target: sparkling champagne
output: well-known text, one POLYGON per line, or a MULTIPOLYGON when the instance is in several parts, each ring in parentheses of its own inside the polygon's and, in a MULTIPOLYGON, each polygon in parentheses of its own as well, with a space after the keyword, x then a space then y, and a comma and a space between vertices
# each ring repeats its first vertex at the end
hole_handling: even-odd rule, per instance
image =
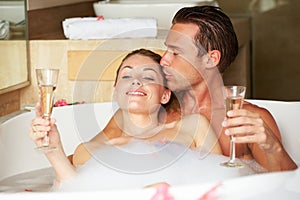
POLYGON ((50 118, 50 117, 52 113, 53 104, 54 98, 54 91, 56 88, 56 86, 52 85, 41 85, 40 87, 41 95, 41 99, 43 111, 43 117, 46 118, 50 118))
POLYGON ((241 109, 242 107, 243 101, 243 97, 239 96, 228 96, 230 97, 226 97, 225 104, 226 102, 226 111, 238 109, 241 109))

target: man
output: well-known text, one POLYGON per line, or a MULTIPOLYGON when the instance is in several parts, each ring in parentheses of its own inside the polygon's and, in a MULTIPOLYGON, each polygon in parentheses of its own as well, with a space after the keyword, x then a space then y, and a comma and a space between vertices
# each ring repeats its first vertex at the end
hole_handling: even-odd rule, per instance
MULTIPOLYGON (((171 122, 177 120, 183 116, 196 113, 203 115, 210 121, 211 125, 216 133, 224 155, 229 155, 230 148, 229 139, 229 135, 234 135, 234 141, 236 144, 236 156, 243 159, 254 159, 268 171, 280 171, 296 169, 297 165, 293 161, 282 146, 280 133, 275 121, 271 114, 265 109, 256 106, 245 101, 242 109, 227 112, 225 120, 225 113, 223 96, 222 92, 223 82, 221 75, 225 70, 234 60, 238 52, 238 42, 231 22, 228 16, 222 12, 220 8, 211 6, 197 6, 183 8, 176 13, 172 22, 172 26, 165 42, 167 49, 163 56, 160 64, 165 67, 165 71, 168 87, 176 94, 178 101, 170 101, 172 105, 168 105, 166 122, 171 122)), ((104 134, 99 134, 92 139, 91 142, 103 140, 103 136, 108 140, 118 137, 121 132, 113 117, 103 131, 104 134)))
MULTIPOLYGON (((219 8, 210 6, 198 6, 194 7, 183 8, 177 12, 173 19, 171 28, 165 43, 168 49, 162 57, 161 64, 164 66, 169 88, 176 93, 184 91, 181 105, 184 114, 199 112, 210 120, 215 132, 219 134, 219 140, 224 155, 229 155, 229 135, 235 135, 234 140, 236 144, 236 156, 245 159, 254 159, 268 171, 279 171, 296 169, 297 167, 282 146, 280 133, 275 121, 272 116, 267 110, 245 102, 242 109, 231 111, 225 114, 229 117, 223 121, 222 108, 223 100, 221 88, 223 82, 220 76, 236 57, 238 50, 238 42, 230 19, 219 8), (220 73, 216 72, 217 68, 220 73)), ((168 121, 172 121, 176 119, 176 115, 168 115, 168 121)))

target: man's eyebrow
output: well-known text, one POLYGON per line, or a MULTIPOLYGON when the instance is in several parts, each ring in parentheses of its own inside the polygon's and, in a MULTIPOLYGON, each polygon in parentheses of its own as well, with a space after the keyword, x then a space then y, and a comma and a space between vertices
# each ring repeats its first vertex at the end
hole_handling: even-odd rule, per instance
POLYGON ((167 44, 165 41, 164 44, 167 48, 169 48, 181 51, 183 49, 178 46, 167 44))

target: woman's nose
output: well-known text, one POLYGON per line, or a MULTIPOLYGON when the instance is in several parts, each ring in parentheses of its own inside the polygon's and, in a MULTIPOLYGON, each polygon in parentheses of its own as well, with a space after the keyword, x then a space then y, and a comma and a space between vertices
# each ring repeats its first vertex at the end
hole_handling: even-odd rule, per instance
POLYGON ((132 85, 138 85, 138 86, 142 85, 141 81, 137 79, 135 79, 132 81, 132 85))

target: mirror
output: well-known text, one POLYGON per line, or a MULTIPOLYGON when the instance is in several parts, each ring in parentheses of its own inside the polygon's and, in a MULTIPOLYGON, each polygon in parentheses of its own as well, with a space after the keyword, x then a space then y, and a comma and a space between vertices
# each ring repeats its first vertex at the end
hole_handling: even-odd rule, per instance
POLYGON ((26 0, 0 0, 0 72, 0 94, 12 91, 29 85, 29 75, 27 51, 27 46, 26 19, 26 0))

